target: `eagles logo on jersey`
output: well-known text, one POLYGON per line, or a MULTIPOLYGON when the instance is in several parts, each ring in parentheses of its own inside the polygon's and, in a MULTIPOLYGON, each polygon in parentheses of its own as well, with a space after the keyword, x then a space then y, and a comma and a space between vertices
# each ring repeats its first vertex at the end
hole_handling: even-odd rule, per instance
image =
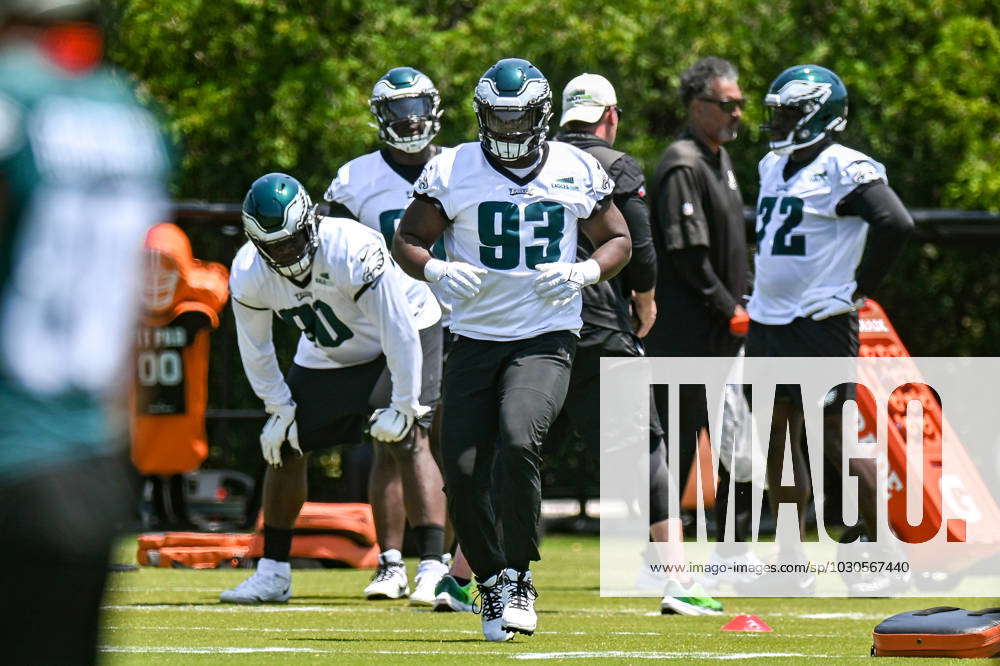
POLYGON ((838 76, 828 69, 814 65, 797 65, 785 70, 772 83, 764 100, 767 122, 760 127, 770 135, 770 148, 776 153, 783 155, 817 143, 830 133, 845 130, 848 110, 848 97, 846 88, 838 76))

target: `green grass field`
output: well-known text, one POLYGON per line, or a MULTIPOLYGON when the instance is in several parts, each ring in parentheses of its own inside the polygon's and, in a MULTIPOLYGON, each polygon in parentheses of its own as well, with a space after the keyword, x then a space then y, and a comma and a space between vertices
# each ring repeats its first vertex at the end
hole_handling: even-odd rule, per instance
MULTIPOLYGON (((843 663, 868 661, 872 627, 881 619, 897 612, 944 604, 978 608, 991 605, 987 599, 725 599, 725 616, 660 616, 657 598, 600 598, 596 537, 548 536, 542 547, 543 560, 534 568, 538 590, 539 628, 533 637, 520 636, 506 644, 483 642, 478 615, 434 613, 408 606, 406 602, 367 602, 359 596, 371 572, 348 570, 294 570, 293 597, 289 604, 248 607, 218 604, 218 592, 239 582, 249 573, 245 570, 195 570, 147 568, 111 575, 104 618, 103 660, 112 664, 321 663, 353 664, 390 663, 483 663, 527 661, 642 663, 650 659, 673 659, 696 664, 726 658, 745 663, 843 663), (774 628, 774 633, 722 633, 719 628, 738 613, 754 613, 774 628)), ((134 562, 134 540, 123 541, 116 562, 134 562)), ((920 665, 945 660, 920 660, 920 665)), ((408 563, 411 577, 416 562, 408 563)))

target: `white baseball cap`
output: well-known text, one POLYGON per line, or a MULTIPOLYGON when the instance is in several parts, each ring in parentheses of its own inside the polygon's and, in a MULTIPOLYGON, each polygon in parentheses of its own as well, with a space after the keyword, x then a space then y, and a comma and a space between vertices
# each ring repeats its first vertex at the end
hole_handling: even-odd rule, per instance
POLYGON ((560 121, 560 125, 564 125, 569 122, 576 121, 587 123, 593 123, 599 120, 607 107, 617 105, 617 100, 615 90, 609 81, 601 75, 585 73, 572 79, 564 88, 562 99, 562 107, 563 111, 560 121))

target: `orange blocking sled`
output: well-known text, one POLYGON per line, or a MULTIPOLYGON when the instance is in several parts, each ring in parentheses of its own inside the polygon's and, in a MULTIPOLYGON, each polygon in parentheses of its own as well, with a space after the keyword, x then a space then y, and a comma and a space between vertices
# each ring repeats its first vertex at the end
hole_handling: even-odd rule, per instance
MULTIPOLYGON (((889 466, 887 484, 889 522, 895 534, 912 543, 929 539, 936 533, 945 513, 946 498, 942 496, 942 440, 955 444, 948 449, 948 465, 954 477, 950 479, 950 500, 978 507, 976 522, 988 526, 1000 524, 1000 510, 976 469, 943 416, 940 401, 927 385, 911 383, 900 386, 882 386, 887 393, 892 392, 888 401, 887 453, 889 466), (923 519, 920 525, 910 525, 907 520, 906 495, 906 409, 910 400, 919 400, 923 407, 924 424, 923 435, 924 458, 923 473, 923 519)), ((909 358, 909 354, 885 312, 877 302, 869 299, 859 313, 860 343, 859 356, 909 358)), ((995 529, 968 530, 964 520, 948 519, 944 526, 948 542, 967 542, 963 558, 949 558, 942 561, 922 562, 920 552, 910 553, 911 562, 919 567, 931 567, 939 571, 952 571, 963 568, 1000 550, 1000 539, 966 539, 967 531, 981 535, 997 533, 995 529)), ((877 413, 869 393, 858 391, 858 407, 865 423, 859 434, 859 441, 876 441, 877 413)), ((875 388, 884 380, 862 366, 861 381, 875 388)))
POLYGON ((989 608, 977 611, 972 611, 951 607, 938 607, 898 614, 878 623, 873 632, 872 656, 987 658, 1000 655, 1000 608, 989 608))
MULTIPOLYGON (((318 503, 306 502, 295 525, 290 557, 334 561, 352 568, 376 568, 379 549, 376 541, 373 516, 370 505, 358 503, 318 503)), ((259 517, 257 534, 221 534, 186 532, 150 533, 139 536, 137 559, 139 564, 149 566, 193 568, 216 568, 222 566, 238 566, 244 558, 260 558, 263 554, 263 520, 259 517)))

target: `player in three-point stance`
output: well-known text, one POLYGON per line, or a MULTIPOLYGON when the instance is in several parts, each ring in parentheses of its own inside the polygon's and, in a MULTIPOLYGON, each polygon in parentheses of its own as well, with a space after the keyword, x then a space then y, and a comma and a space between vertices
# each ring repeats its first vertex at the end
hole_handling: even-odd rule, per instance
POLYGON ((270 415, 260 437, 263 456, 269 464, 264 483, 264 555, 253 575, 235 588, 222 592, 221 601, 237 603, 286 602, 291 594, 289 558, 293 526, 307 494, 306 453, 341 443, 359 442, 370 412, 370 436, 399 448, 400 455, 427 458, 412 464, 436 467, 427 445, 419 446, 415 424, 426 421, 439 395, 441 337, 440 310, 428 286, 406 276, 392 260, 380 234, 350 219, 317 218, 307 192, 295 178, 274 172, 255 180, 243 203, 243 225, 249 240, 233 260, 230 283, 241 357, 249 382, 270 415), (302 331, 293 363, 283 378, 279 369, 272 340, 272 314, 302 331))

